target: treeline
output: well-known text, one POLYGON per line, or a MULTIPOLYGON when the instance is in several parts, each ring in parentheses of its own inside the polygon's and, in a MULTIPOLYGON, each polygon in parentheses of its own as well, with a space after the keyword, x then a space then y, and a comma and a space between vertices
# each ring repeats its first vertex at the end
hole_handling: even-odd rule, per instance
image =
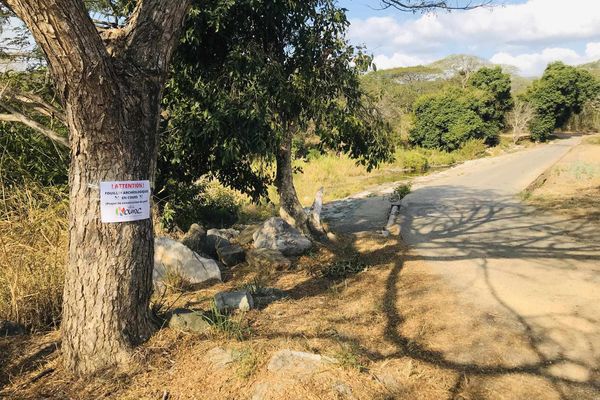
MULTIPOLYGON (((430 66, 402 68, 389 71, 377 71, 363 77, 363 84, 368 92, 377 97, 383 113, 392 119, 396 140, 405 146, 416 146, 451 151, 458 149, 470 140, 481 140, 488 146, 498 144, 500 133, 511 132, 515 142, 524 137, 537 141, 546 141, 555 130, 566 128, 598 129, 600 81, 587 70, 557 62, 549 64, 541 78, 534 81, 516 93, 513 77, 499 66, 486 66, 467 56, 456 56, 449 59, 463 61, 453 70, 445 71, 430 66)), ((523 85, 521 77, 517 83, 523 85)))

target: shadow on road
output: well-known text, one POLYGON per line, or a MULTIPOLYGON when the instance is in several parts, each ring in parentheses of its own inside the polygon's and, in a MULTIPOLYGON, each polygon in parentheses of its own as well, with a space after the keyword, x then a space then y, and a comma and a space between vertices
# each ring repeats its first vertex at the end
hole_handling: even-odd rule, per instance
MULTIPOLYGON (((553 387, 557 397, 563 399, 600 399, 600 299, 600 228, 594 219, 564 217, 541 212, 522 203, 518 198, 495 191, 451 186, 433 186, 418 189, 405 200, 400 220, 402 240, 414 250, 398 254, 387 279, 384 303, 386 307, 385 339, 398 349, 394 354, 379 354, 371 348, 363 349, 373 360, 407 356, 456 372, 457 376, 450 398, 456 398, 471 377, 496 378, 519 374, 541 379, 553 387), (424 262, 426 268, 439 275, 468 303, 476 304, 473 309, 490 310, 501 317, 482 320, 473 327, 473 343, 465 345, 465 340, 457 340, 455 348, 446 345, 446 351, 436 350, 400 333, 407 320, 398 307, 404 300, 398 290, 402 283, 404 262, 424 262), (517 332, 523 340, 523 346, 505 347, 506 357, 486 353, 487 346, 492 347, 505 330, 517 332), (484 328, 502 332, 496 337, 480 337, 476 331, 484 328)), ((359 221, 364 210, 375 213, 375 206, 387 210, 385 196, 345 200, 349 220, 359 221)), ((350 233, 362 230, 364 224, 348 224, 332 221, 331 225, 350 233)), ((368 229, 383 228, 386 220, 385 213, 369 221, 368 229)), ((364 257, 377 257, 377 250, 364 257)), ((388 245, 403 248, 399 242, 388 245)))

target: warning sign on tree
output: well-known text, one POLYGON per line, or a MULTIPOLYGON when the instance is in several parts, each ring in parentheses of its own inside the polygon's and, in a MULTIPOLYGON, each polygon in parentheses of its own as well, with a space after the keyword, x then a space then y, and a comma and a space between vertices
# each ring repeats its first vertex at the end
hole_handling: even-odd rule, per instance
POLYGON ((150 218, 150 186, 149 181, 126 181, 100 182, 101 221, 104 223, 114 223, 141 220, 150 218))

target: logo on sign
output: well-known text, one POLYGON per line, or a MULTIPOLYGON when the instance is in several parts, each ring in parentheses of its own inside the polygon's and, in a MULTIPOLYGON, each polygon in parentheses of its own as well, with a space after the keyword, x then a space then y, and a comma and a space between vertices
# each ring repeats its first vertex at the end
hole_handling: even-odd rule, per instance
POLYGON ((121 217, 125 216, 134 215, 138 215, 142 213, 142 208, 123 208, 117 207, 116 210, 116 215, 121 217))

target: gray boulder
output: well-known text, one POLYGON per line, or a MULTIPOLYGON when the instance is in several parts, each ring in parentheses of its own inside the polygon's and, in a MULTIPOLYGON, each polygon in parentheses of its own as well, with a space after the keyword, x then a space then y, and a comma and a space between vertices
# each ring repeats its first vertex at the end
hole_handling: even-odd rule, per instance
POLYGON ((200 283, 212 280, 221 280, 221 272, 215 260, 201 257, 183 244, 172 239, 164 237, 157 237, 155 240, 155 251, 153 277, 154 284, 159 286, 167 273, 174 273, 178 274, 187 281, 192 284, 200 283))
POLYGON ((232 229, 216 229, 215 228, 207 230, 207 235, 213 235, 218 236, 225 239, 229 241, 231 241, 238 237, 240 233, 238 230, 232 229))
POLYGON ((206 238, 207 233, 200 225, 196 224, 192 224, 190 228, 181 241, 182 243, 193 251, 197 253, 201 253, 203 249, 203 245, 206 238))
POLYGON ((253 297, 246 291, 234 291, 232 292, 221 292, 216 294, 214 298, 216 308, 220 311, 233 310, 248 311, 254 307, 253 297))
POLYGON ((230 245, 228 246, 222 246, 217 249, 217 253, 220 261, 226 266, 231 267, 241 263, 245 261, 246 256, 245 251, 241 246, 237 245, 230 245))
POLYGON ((168 324, 169 328, 186 332, 203 333, 208 331, 211 327, 209 323, 204 318, 202 313, 197 311, 181 308, 179 308, 172 311, 169 317, 168 324))
POLYGON ((217 250, 221 247, 225 247, 231 245, 230 241, 237 237, 239 235, 239 231, 232 229, 209 229, 207 233, 203 248, 204 253, 213 257, 218 257, 217 250))
POLYGON ((254 248, 265 248, 279 251, 286 256, 297 256, 306 253, 312 246, 312 242, 305 236, 281 218, 276 217, 272 217, 265 222, 253 235, 254 243, 254 248))
POLYGON ((266 248, 260 248, 258 249, 253 249, 247 252, 246 257, 248 264, 256 269, 262 269, 285 270, 291 268, 291 261, 284 256, 280 251, 266 248))

